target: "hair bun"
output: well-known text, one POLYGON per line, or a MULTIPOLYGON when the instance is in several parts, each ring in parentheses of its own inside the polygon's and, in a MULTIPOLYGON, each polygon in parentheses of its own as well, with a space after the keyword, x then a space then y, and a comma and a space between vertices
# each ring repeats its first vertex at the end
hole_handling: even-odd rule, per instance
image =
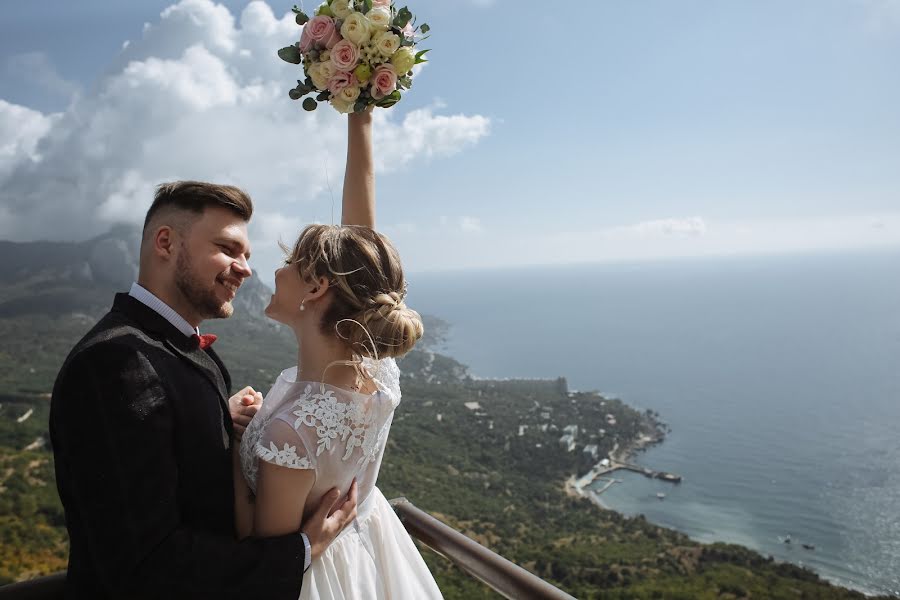
MULTIPOLYGON (((407 307, 400 293, 394 291, 378 293, 369 299, 369 308, 363 310, 358 320, 365 326, 375 344, 375 349, 379 358, 401 356, 410 350, 423 335, 424 329, 419 313, 407 307)), ((369 348, 372 344, 362 330, 350 334, 353 343, 369 348)))

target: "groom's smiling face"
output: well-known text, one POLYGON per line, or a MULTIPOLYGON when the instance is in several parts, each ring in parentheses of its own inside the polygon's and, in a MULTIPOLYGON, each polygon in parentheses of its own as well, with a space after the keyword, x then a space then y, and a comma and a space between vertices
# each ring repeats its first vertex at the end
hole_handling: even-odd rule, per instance
POLYGON ((186 302, 199 319, 220 318, 230 317, 233 312, 232 302, 238 289, 251 272, 248 262, 250 255, 250 245, 247 233, 247 222, 229 210, 217 207, 209 207, 192 223, 181 240, 174 273, 174 283, 186 302))

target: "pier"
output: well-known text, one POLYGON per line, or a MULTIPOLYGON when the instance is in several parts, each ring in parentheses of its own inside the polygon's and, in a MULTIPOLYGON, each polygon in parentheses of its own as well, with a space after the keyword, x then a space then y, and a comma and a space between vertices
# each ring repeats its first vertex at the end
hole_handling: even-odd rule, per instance
POLYGON ((682 479, 680 475, 660 471, 656 471, 630 463, 611 460, 608 472, 620 469, 624 469, 639 473, 650 478, 654 478, 674 483, 680 483, 682 479))
POLYGON ((598 480, 607 482, 602 488, 592 491, 597 495, 601 494, 615 483, 620 483, 621 480, 606 476, 620 469, 635 472, 647 477, 678 484, 683 480, 681 476, 673 473, 657 471, 631 463, 610 458, 597 465, 585 475, 575 481, 574 486, 579 492, 598 480))

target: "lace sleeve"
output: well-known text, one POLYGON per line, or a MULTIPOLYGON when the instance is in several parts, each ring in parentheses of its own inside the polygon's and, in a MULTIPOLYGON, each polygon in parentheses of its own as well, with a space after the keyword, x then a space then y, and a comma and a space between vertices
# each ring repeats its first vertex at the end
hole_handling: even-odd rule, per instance
POLYGON ((364 364, 373 378, 378 389, 389 397, 394 408, 400 403, 401 395, 399 383, 399 369, 394 358, 387 358, 375 361, 370 359, 364 359, 364 364))
POLYGON ((281 418, 277 417, 269 422, 253 450, 256 457, 270 463, 294 469, 316 469, 315 453, 308 451, 301 437, 292 425, 281 418))

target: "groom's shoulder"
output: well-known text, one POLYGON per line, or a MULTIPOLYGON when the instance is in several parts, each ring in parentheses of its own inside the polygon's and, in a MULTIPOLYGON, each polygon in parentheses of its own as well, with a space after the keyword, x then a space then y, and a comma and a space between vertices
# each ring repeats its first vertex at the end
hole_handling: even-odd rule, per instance
POLYGON ((150 355, 163 348, 163 344, 147 333, 136 320, 120 311, 112 310, 104 315, 73 347, 64 364, 64 368, 78 358, 103 358, 116 362, 132 357, 137 354, 150 355))

